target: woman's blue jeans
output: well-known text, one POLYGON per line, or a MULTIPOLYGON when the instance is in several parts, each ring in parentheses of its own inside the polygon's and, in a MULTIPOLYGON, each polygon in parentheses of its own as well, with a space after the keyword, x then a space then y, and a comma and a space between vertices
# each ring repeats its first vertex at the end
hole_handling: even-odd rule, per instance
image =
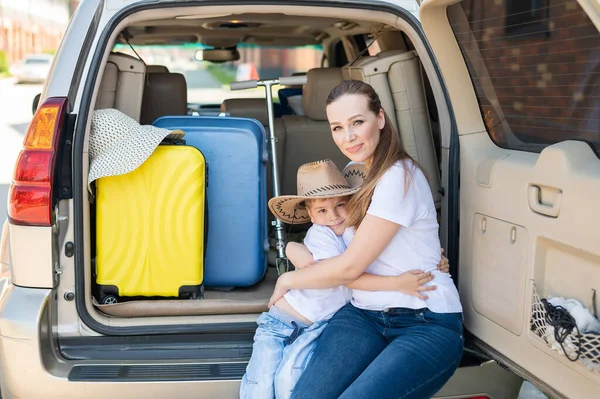
POLYGON ((461 361, 464 341, 461 313, 435 313, 425 309, 392 308, 385 311, 365 311, 348 304, 334 315, 322 333, 312 358, 293 391, 292 399, 361 398, 423 399, 432 397, 452 376, 461 361))

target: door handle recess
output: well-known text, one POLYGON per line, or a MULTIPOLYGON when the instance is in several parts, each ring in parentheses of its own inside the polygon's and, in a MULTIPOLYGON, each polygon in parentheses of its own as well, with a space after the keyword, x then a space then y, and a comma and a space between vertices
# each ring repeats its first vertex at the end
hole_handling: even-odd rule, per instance
POLYGON ((542 189, 536 185, 530 184, 528 187, 528 200, 530 208, 536 213, 555 218, 559 215, 562 197, 562 190, 558 189, 545 187, 544 190, 548 190, 549 192, 554 193, 554 199, 553 203, 549 204, 545 204, 541 202, 541 193, 542 189))

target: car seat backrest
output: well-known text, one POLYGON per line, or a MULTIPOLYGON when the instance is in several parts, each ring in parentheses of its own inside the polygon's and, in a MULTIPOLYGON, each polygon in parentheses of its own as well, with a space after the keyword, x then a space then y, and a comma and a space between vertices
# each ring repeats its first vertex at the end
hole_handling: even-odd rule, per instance
POLYGON ((160 72, 147 73, 144 88, 140 124, 151 124, 160 117, 165 116, 178 116, 187 115, 188 110, 187 101, 187 84, 184 76, 180 73, 160 72))
POLYGON ((285 155, 282 173, 282 194, 295 194, 297 190, 296 181, 297 170, 302 164, 329 158, 342 170, 349 161, 338 148, 334 142, 331 133, 325 110, 325 102, 332 89, 342 81, 341 68, 315 68, 308 71, 307 76, 307 81, 303 89, 303 102, 304 116, 294 115, 284 115, 282 119, 285 127, 285 142, 284 151, 285 155))
POLYGON ((96 109, 113 108, 117 109, 139 122, 140 118, 142 100, 146 70, 145 64, 140 60, 127 54, 115 53, 111 53, 106 64, 95 106, 96 109))
POLYGON ((236 117, 252 118, 258 120, 263 126, 267 127, 269 123, 266 100, 263 98, 233 98, 229 99, 225 99, 221 105, 220 110, 229 114, 229 116, 236 117))
POLYGON ((343 67, 343 79, 354 79, 363 81, 370 84, 378 94, 382 102, 382 106, 394 125, 406 150, 423 168, 429 181, 435 202, 439 206, 441 199, 439 170, 427 105, 421 65, 417 54, 413 51, 394 50, 379 53, 378 55, 361 58, 351 65, 343 67))

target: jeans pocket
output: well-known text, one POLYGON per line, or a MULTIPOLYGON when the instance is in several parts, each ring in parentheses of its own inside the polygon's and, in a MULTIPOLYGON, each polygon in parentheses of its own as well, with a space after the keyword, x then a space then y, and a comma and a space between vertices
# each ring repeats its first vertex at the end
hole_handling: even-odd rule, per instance
POLYGON ((464 318, 462 313, 437 313, 427 310, 419 313, 420 318, 426 323, 431 324, 435 324, 440 325, 453 330, 460 334, 462 337, 463 329, 463 324, 464 318))
POLYGON ((458 318, 462 325, 463 322, 464 324, 464 317, 463 313, 459 313, 461 312, 457 313, 450 313, 453 315, 458 318))

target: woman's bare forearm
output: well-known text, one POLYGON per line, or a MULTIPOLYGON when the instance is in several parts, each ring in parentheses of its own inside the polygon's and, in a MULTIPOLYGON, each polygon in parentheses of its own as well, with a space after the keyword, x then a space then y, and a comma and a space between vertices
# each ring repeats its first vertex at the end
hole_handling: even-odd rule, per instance
POLYGON ((383 251, 387 246, 400 227, 398 224, 373 216, 367 215, 358 229, 348 249, 341 255, 320 261, 318 265, 314 264, 295 271, 283 274, 280 278, 279 284, 288 289, 321 288, 330 288, 351 283, 355 281, 383 251))
POLYGON ((394 291, 398 290, 398 284, 397 280, 392 276, 384 276, 368 273, 363 273, 354 281, 350 283, 346 284, 346 287, 353 289, 365 291, 394 291))

